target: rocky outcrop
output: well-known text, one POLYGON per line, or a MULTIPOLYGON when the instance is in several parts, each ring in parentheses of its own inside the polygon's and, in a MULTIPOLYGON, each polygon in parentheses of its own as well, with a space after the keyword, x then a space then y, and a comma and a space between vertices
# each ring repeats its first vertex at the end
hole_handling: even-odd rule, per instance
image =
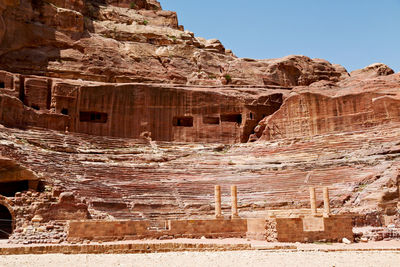
POLYGON ((2 6, 3 19, 0 43, 0 68, 15 73, 108 82, 139 82, 217 85, 228 84, 279 85, 283 86, 306 85, 319 80, 337 81, 348 74, 343 68, 338 68, 326 61, 299 56, 292 56, 280 59, 268 60, 260 60, 238 59, 216 39, 206 40, 195 36, 178 24, 176 13, 162 10, 159 2, 150 0, 124 1, 109 0, 104 5, 96 1, 78 1, 64 0, 36 1, 23 0, 14 1, 2 6))
POLYGON ((30 170, 22 166, 16 161, 12 159, 1 156, 0 157, 0 185, 5 185, 1 183, 18 181, 27 180, 38 180, 38 179, 37 175, 30 170))
POLYGON ((400 96, 399 92, 400 84, 400 75, 395 73, 385 65, 375 64, 362 70, 353 72, 352 76, 337 83, 323 82, 318 82, 306 87, 295 87, 279 110, 262 121, 256 129, 256 134, 264 140, 287 138, 303 137, 335 132, 344 132, 361 130, 372 126, 400 120, 399 114, 400 96))
POLYGON ((362 69, 351 72, 350 75, 353 79, 355 78, 360 79, 375 78, 381 76, 385 76, 389 75, 394 74, 394 71, 386 65, 381 63, 376 63, 368 66, 362 69))

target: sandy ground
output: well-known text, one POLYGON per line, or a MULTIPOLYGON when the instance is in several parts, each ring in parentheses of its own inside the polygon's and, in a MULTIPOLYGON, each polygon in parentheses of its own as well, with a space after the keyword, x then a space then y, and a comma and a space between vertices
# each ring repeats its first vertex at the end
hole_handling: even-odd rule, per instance
MULTIPOLYGON (((6 256, 0 255, 0 267, 17 266, 47 267, 79 266, 93 266, 97 267, 108 266, 138 266, 142 267, 149 266, 209 266, 213 267, 224 266, 249 266, 299 266, 303 267, 314 266, 358 266, 376 266, 380 267, 389 266, 400 267, 400 240, 350 244, 304 244, 296 243, 292 244, 270 243, 259 241, 250 241, 243 239, 212 239, 204 240, 184 239, 168 240, 168 241, 152 240, 131 241, 127 243, 165 243, 169 242, 182 243, 249 244, 260 250, 227 252, 177 252, 142 254, 102 254, 88 255, 84 254, 72 255, 57 254, 35 255, 14 255, 6 256), (269 249, 277 245, 294 245, 298 250, 262 250, 269 249), (333 252, 323 252, 325 250, 333 252)), ((21 245, 13 245, 2 241, 0 247, 12 247, 21 245)))
POLYGON ((274 252, 260 251, 239 251, 235 252, 180 252, 144 254, 111 255, 107 254, 93 255, 64 255, 60 254, 44 255, 0 256, 0 266, 4 267, 13 266, 49 266, 53 267, 72 266, 94 266, 98 267, 107 266, 174 266, 210 266, 214 267, 221 266, 281 266, 299 266, 303 267, 310 266, 364 266, 377 266, 381 267, 388 266, 400 266, 400 252, 322 252, 298 252, 278 251, 274 252))

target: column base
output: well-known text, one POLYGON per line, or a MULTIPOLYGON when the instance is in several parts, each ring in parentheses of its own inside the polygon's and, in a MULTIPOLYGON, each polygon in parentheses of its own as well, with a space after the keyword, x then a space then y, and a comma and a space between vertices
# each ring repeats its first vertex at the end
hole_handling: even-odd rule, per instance
POLYGON ((328 213, 324 212, 323 215, 324 218, 329 218, 330 217, 330 213, 328 213))

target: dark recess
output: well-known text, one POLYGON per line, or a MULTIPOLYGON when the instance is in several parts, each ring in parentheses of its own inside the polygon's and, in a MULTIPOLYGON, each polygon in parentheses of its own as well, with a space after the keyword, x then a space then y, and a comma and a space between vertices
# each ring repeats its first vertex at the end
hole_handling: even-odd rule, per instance
POLYGON ((64 108, 61 110, 61 114, 66 115, 70 114, 69 113, 68 109, 64 108))
POLYGON ((238 124, 241 124, 242 122, 242 114, 221 114, 221 121, 226 122, 234 122, 238 124))
POLYGON ((12 216, 8 209, 5 206, 1 205, 0 206, 0 239, 8 239, 12 232, 12 216))
POLYGON ((25 191, 29 189, 29 185, 27 180, 23 181, 18 181, 14 182, 0 183, 0 195, 2 195, 6 197, 14 197, 16 192, 21 192, 25 191))
POLYGON ((31 105, 32 108, 36 110, 40 110, 40 107, 37 105, 31 105))
POLYGON ((185 116, 181 117, 174 117, 173 120, 173 126, 184 127, 193 127, 193 117, 189 116, 185 116))
POLYGON ((218 117, 203 117, 203 123, 206 124, 214 124, 216 125, 220 124, 220 118, 218 117))
POLYGON ((80 121, 83 122, 103 123, 106 123, 108 118, 108 114, 107 113, 95 112, 80 112, 80 121))

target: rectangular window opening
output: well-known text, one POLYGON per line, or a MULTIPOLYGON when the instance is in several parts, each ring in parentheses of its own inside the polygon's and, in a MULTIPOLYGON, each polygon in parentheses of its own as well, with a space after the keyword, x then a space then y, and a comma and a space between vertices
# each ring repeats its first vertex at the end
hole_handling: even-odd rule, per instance
POLYGON ((189 116, 184 116, 180 117, 174 117, 173 120, 173 126, 182 127, 193 127, 193 117, 189 116))
POLYGON ((219 125, 220 123, 220 118, 218 117, 203 117, 203 122, 204 124, 208 124, 219 125))
POLYGON ((5 82, 0 81, 0 88, 5 88, 5 82))
POLYGON ((241 124, 242 122, 242 114, 238 113, 240 114, 221 114, 221 121, 226 122, 234 122, 238 124, 241 124))
POLYGON ((108 118, 108 114, 107 113, 95 112, 80 112, 80 121, 83 122, 103 123, 106 123, 108 118))

